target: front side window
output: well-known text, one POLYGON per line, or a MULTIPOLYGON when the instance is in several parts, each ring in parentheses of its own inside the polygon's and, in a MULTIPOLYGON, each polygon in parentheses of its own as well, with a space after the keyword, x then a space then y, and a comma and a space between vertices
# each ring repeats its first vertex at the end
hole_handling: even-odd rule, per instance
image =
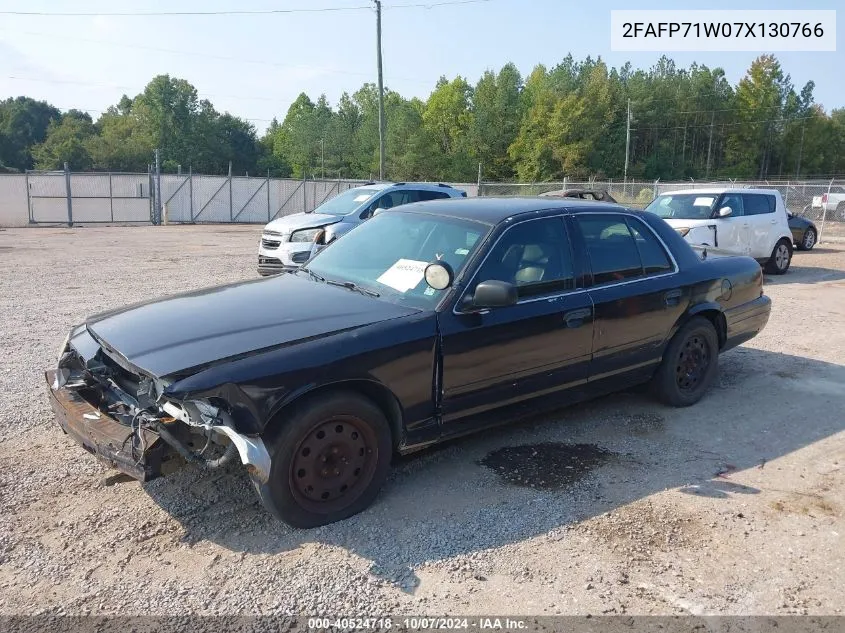
POLYGON ((356 227, 339 240, 317 254, 305 268, 328 280, 353 283, 379 293, 382 299, 414 307, 429 308, 435 306, 448 290, 437 291, 427 285, 423 277, 425 266, 434 261, 446 261, 458 276, 489 230, 489 225, 476 222, 421 213, 408 212, 379 214, 356 227))
POLYGON ((498 280, 517 285, 519 297, 536 296, 575 288, 575 278, 571 252, 562 217, 554 217, 523 222, 508 229, 499 239, 474 277, 472 290, 481 281, 498 280))
POLYGON ((719 204, 719 209, 729 207, 732 211, 729 217, 741 217, 745 214, 743 200, 743 196, 739 194, 725 194, 719 204))

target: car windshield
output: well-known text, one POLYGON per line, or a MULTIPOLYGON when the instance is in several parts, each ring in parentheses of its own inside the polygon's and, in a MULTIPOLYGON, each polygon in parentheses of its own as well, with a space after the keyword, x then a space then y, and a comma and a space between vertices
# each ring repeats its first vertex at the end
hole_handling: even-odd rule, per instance
POLYGON ((341 193, 314 209, 313 213, 319 214, 340 215, 346 215, 353 211, 359 207, 374 196, 380 190, 376 189, 354 188, 341 193))
POLYGON ((714 206, 719 195, 718 193, 704 193, 686 194, 665 194, 657 196, 644 210, 655 214, 664 219, 686 219, 691 220, 708 219, 712 217, 714 206))
POLYGON ((364 290, 377 292, 382 299, 412 307, 433 308, 448 290, 436 290, 427 285, 423 276, 425 267, 430 263, 439 260, 449 264, 457 276, 483 240, 490 228, 487 224, 417 212, 395 211, 378 215, 360 225, 316 255, 303 270, 331 282, 351 282, 364 290))

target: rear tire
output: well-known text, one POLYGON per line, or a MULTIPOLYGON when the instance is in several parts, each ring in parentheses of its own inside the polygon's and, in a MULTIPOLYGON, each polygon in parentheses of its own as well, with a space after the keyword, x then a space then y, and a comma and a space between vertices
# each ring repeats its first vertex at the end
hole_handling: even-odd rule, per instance
POLYGON ((660 365, 651 382, 652 391, 663 403, 677 407, 685 407, 694 404, 700 400, 712 384, 718 374, 718 360, 719 348, 718 335, 712 323, 703 317, 694 317, 680 328, 667 347, 660 365))
POLYGON ((814 228, 808 228, 802 237, 801 241, 798 245, 799 250, 807 251, 811 250, 815 245, 817 241, 817 234, 814 228))
POLYGON ((393 444, 390 426, 382 411, 371 401, 353 392, 339 391, 294 406, 282 426, 268 442, 272 460, 269 481, 256 486, 264 506, 280 520, 296 528, 312 528, 344 519, 362 511, 374 501, 389 472, 393 444))
POLYGON ((775 246, 771 255, 765 266, 765 271, 771 274, 781 275, 786 273, 790 267, 793 251, 791 241, 784 238, 779 241, 775 246))
POLYGON ((845 221, 845 202, 840 202, 836 208, 836 216, 839 221, 845 221))

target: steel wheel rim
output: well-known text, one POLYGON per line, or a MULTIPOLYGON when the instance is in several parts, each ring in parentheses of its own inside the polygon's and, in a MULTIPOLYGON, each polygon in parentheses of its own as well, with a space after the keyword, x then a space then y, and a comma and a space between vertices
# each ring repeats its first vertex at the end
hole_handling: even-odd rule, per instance
POLYGON ((678 356, 676 367, 676 383, 680 390, 686 392, 695 391, 702 383, 710 363, 710 351, 705 338, 699 335, 693 335, 686 340, 678 356))
POLYGON ((781 270, 785 269, 786 265, 788 264, 789 258, 789 252, 787 246, 781 243, 776 249, 775 254, 775 262, 778 269, 781 270))
POLYGON ((805 233, 803 245, 806 249, 810 249, 815 243, 815 232, 811 229, 805 233))
POLYGON ((320 513, 330 513, 346 507, 359 498, 372 480, 378 459, 378 453, 376 433, 371 426, 355 416, 335 416, 314 426, 305 435, 296 448, 289 475, 290 488, 297 502, 306 509, 320 513))

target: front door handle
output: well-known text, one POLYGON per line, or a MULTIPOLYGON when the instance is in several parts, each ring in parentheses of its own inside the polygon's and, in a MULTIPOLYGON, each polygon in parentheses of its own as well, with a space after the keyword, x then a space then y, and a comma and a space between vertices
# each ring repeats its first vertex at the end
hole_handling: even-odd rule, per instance
POLYGON ((566 327, 573 328, 579 327, 583 324, 585 319, 592 315, 592 310, 588 308, 571 311, 564 313, 564 320, 566 327))
POLYGON ((664 298, 664 302, 666 306, 675 306, 679 305, 682 295, 682 291, 679 289, 675 289, 669 291, 665 293, 664 298))

